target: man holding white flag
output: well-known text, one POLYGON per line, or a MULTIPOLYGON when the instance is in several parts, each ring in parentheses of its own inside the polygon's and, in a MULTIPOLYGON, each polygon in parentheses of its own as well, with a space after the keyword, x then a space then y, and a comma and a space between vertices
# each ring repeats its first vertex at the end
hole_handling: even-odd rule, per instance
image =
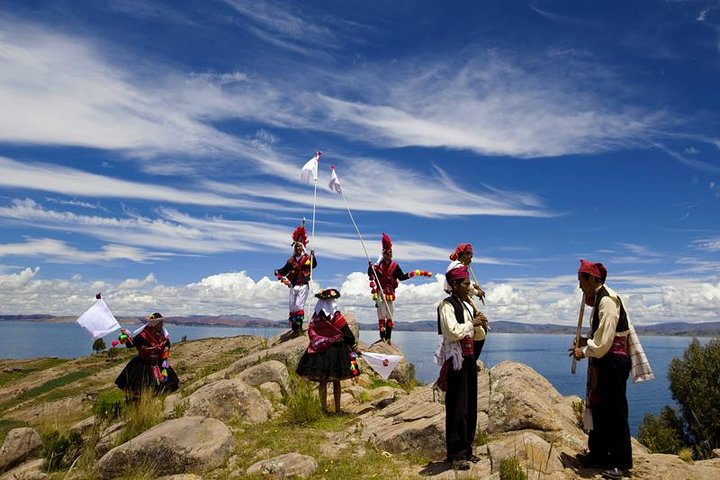
POLYGON ((318 170, 319 162, 322 152, 318 151, 301 169, 301 179, 308 183, 312 180, 312 181, 316 182, 318 178, 318 170))

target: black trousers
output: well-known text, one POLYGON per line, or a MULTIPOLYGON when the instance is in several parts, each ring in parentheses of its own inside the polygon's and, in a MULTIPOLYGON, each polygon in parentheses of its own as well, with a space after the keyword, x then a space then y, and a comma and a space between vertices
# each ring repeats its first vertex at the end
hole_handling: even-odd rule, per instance
POLYGON ((622 470, 632 469, 632 459, 631 438, 628 420, 628 406, 626 394, 627 381, 631 367, 631 362, 628 356, 611 354, 607 354, 599 359, 592 359, 594 365, 597 369, 597 403, 591 405, 593 428, 589 435, 588 445, 590 453, 594 460, 605 466, 612 468, 616 467, 622 470))
POLYGON ((447 389, 445 397, 445 404, 446 416, 445 420, 447 461, 469 459, 472 454, 472 445, 475 437, 477 422, 477 371, 474 357, 464 357, 461 369, 457 371, 451 368, 448 374, 447 389))

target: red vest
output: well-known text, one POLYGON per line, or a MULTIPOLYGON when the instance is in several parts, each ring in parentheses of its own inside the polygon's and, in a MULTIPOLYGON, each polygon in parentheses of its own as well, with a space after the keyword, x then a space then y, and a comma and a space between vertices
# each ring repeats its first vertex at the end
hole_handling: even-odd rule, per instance
POLYGON ((381 261, 373 266, 377 274, 383 293, 387 295, 393 295, 399 283, 397 279, 394 275, 395 270, 397 269, 398 265, 394 260, 387 264, 381 261))
POLYGON ((165 336, 163 331, 155 332, 152 328, 148 326, 141 331, 137 336, 140 337, 146 342, 138 348, 139 356, 147 360, 158 361, 162 358, 162 355, 169 343, 169 339, 165 336))
POLYGON ((307 254, 303 254, 297 261, 294 255, 289 258, 288 262, 292 267, 291 271, 287 274, 287 278, 293 286, 298 285, 304 285, 308 283, 311 272, 310 256, 307 254))

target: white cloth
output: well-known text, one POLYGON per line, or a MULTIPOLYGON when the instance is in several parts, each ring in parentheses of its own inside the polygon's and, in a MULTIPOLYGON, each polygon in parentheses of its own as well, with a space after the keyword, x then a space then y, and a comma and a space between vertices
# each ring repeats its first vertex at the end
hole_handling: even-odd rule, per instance
POLYGON ((453 370, 460 370, 462 366, 462 350, 459 341, 448 341, 444 336, 439 335, 434 357, 434 362, 441 367, 447 359, 452 359, 453 363, 453 370))
POLYGON ((653 380, 655 379, 652 369, 633 326, 630 323, 630 332, 628 336, 628 350, 631 357, 631 374, 634 383, 653 380))
POLYGON ((307 299, 308 297, 309 287, 306 283, 305 285, 296 285, 290 288, 289 303, 289 312, 293 312, 301 310, 304 310, 307 299))
POLYGON ((342 195, 342 190, 340 182, 335 170, 334 166, 331 166, 331 175, 328 187, 331 191, 333 191, 339 195, 342 195))
POLYGON ((377 299, 375 302, 377 311, 377 315, 378 319, 394 319, 394 302, 385 297, 383 301, 383 296, 379 294, 377 299))
POLYGON ((106 304, 103 299, 97 299, 94 304, 77 319, 77 323, 90 333, 93 339, 98 339, 122 327, 120 325, 106 304))
MULTIPOLYGON (((132 336, 134 337, 138 335, 142 330, 149 326, 147 323, 138 328, 134 331, 132 332, 132 336)), ((165 337, 169 339, 169 333, 167 329, 163 326, 163 332, 165 336, 165 337)))
POLYGON ((310 180, 317 181, 318 175, 318 168, 321 152, 317 152, 315 156, 310 159, 301 169, 301 179, 306 182, 310 182, 310 180))
POLYGON ((387 379, 403 357, 396 355, 389 355, 370 352, 361 352, 363 358, 373 370, 377 372, 383 379, 387 379))
POLYGON ((337 304, 334 299, 319 299, 315 306, 315 313, 318 314, 323 311, 327 317, 332 319, 335 313, 338 309, 337 304))

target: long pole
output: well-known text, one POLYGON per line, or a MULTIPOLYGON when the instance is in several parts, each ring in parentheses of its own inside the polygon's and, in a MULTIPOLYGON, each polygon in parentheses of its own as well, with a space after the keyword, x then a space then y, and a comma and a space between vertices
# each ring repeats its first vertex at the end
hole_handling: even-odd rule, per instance
POLYGON ((341 197, 342 197, 351 220, 361 242, 362 247, 364 251, 377 286, 377 290, 380 292, 380 296, 386 308, 387 313, 391 318, 392 321, 392 315, 389 308, 386 297, 382 289, 377 273, 372 265, 372 261, 369 256, 364 240, 355 221, 350 209, 346 198, 343 191, 341 189, 340 193, 341 197))
POLYGON ((316 208, 317 184, 317 176, 315 176, 314 181, 313 209, 312 221, 311 240, 310 271, 310 278, 309 283, 312 284, 312 278, 313 270, 312 265, 313 265, 315 228, 316 208))
MULTIPOLYGON (((468 267, 475 283, 478 287, 479 289, 479 283, 475 274, 471 266, 469 264, 468 267)), ((485 305, 485 297, 484 292, 482 295, 478 295, 483 305, 485 305)))
MULTIPOLYGON (((585 305, 585 295, 583 294, 581 298, 581 303, 579 313, 578 322, 575 339, 573 347, 578 348, 580 341, 582 331, 584 311, 585 305)), ((572 365, 571 369, 571 373, 574 374, 576 373, 577 360, 574 355, 574 350, 573 352, 572 365)))

